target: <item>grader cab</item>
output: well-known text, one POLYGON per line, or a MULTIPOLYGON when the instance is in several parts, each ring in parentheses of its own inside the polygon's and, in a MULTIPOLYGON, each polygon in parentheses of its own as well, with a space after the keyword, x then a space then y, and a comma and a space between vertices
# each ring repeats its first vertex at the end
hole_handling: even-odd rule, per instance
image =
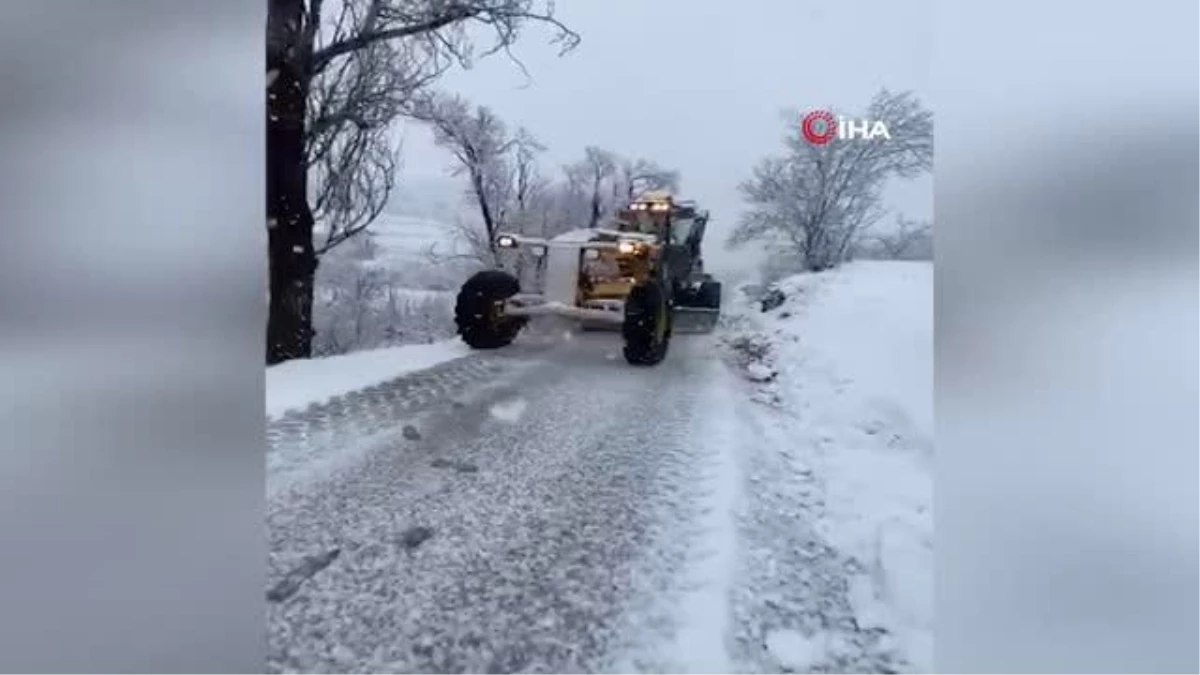
POLYGON ((525 249, 545 264, 541 293, 523 293, 515 276, 500 270, 482 271, 466 281, 457 298, 455 316, 459 333, 467 344, 479 350, 509 345, 531 316, 552 315, 578 320, 584 327, 619 327, 624 339, 624 356, 631 365, 655 365, 665 358, 672 334, 678 328, 680 332, 711 332, 720 312, 721 285, 704 272, 700 248, 709 216, 692 202, 679 201, 667 193, 649 193, 620 209, 607 228, 573 230, 549 239, 500 234, 495 241, 500 249, 525 249))

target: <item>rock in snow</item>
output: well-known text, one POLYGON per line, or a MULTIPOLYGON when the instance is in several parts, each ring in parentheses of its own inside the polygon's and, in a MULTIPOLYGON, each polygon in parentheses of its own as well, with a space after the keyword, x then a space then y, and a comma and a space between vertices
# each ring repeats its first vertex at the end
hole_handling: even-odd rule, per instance
POLYGON ((794 672, 808 672, 813 665, 826 659, 826 642, 821 635, 808 637, 795 630, 776 630, 768 633, 765 640, 766 646, 772 657, 778 662, 781 667, 794 672))
POLYGON ((764 364, 755 362, 748 365, 746 368, 747 377, 751 380, 757 382, 768 382, 774 379, 777 374, 775 370, 764 364))

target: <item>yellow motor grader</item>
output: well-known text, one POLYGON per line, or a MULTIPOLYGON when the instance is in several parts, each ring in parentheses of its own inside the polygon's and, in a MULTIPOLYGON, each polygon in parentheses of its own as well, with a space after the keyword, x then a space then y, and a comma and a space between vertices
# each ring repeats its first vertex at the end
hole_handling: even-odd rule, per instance
POLYGON ((517 277, 501 269, 478 272, 464 283, 456 299, 455 318, 459 335, 473 349, 492 349, 509 345, 532 316, 553 315, 579 321, 585 327, 611 326, 623 332, 625 361, 634 365, 656 365, 664 359, 678 318, 682 332, 710 332, 715 326, 720 312, 721 284, 704 272, 700 248, 709 216, 692 201, 677 201, 670 193, 654 192, 643 195, 618 212, 609 227, 573 230, 548 239, 501 233, 495 240, 500 249, 523 250, 541 262, 544 270, 541 293, 523 293, 517 277))

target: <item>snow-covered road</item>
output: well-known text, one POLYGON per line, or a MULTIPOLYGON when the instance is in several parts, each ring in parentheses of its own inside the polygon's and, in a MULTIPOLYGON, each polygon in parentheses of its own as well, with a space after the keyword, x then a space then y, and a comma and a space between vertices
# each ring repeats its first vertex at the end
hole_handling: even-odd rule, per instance
POLYGON ((656 615, 660 603, 692 553, 687 529, 705 500, 704 487, 720 460, 704 441, 706 421, 699 399, 724 372, 706 339, 680 339, 661 369, 633 369, 613 358, 618 342, 612 335, 584 334, 568 344, 535 354, 500 352, 474 358, 495 367, 478 378, 488 389, 470 399, 471 388, 432 404, 405 436, 402 424, 362 453, 362 462, 330 479, 277 495, 270 508, 273 576, 277 582, 307 557, 340 550, 337 560, 307 581, 292 599, 271 606, 272 646, 280 668, 422 672, 589 671, 616 668, 612 659, 633 651, 639 641, 661 642, 672 617, 656 615))
POLYGON ((619 356, 619 335, 586 333, 556 344, 525 344, 459 358, 270 422, 268 596, 270 665, 274 671, 371 672, 664 672, 893 671, 919 669, 886 626, 864 620, 861 581, 870 578, 873 563, 829 538, 823 466, 806 454, 821 442, 793 411, 762 403, 761 389, 727 361, 726 334, 677 336, 666 362, 653 369, 630 368, 619 356))

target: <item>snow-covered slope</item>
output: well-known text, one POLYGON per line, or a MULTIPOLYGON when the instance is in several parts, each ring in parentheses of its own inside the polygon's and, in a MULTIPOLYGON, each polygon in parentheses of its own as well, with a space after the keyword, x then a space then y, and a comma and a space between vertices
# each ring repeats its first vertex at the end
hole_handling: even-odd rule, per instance
POLYGON ((764 315, 768 325, 790 337, 786 344, 802 350, 809 359, 818 357, 854 385, 850 392, 876 400, 885 399, 902 409, 926 436, 933 434, 933 316, 933 264, 922 262, 886 262, 862 261, 827 274, 799 275, 783 280, 778 286, 791 298, 778 310, 764 315))
MULTIPOLYGON (((831 272, 790 277, 777 284, 787 297, 783 305, 765 313, 745 299, 735 299, 731 320, 735 327, 727 339, 762 405, 758 423, 773 428, 778 447, 770 449, 795 471, 790 479, 774 481, 780 491, 794 490, 793 501, 805 506, 821 537, 850 561, 853 569, 849 592, 859 630, 884 629, 896 644, 879 648, 897 652, 901 660, 919 671, 932 669, 933 546, 932 542, 933 370, 932 264, 913 262, 859 262, 831 272)), ((832 658, 829 652, 846 639, 838 634, 817 635, 779 629, 765 637, 781 666, 800 671, 832 658)))
MULTIPOLYGON (((366 230, 324 254, 317 271, 313 320, 315 333, 314 354, 321 356, 439 340, 455 334, 451 318, 455 292, 473 269, 469 256, 464 256, 458 221, 461 210, 454 205, 462 199, 450 199, 455 192, 439 188, 454 187, 454 182, 428 182, 422 190, 400 195, 366 230)), ((314 240, 325 242, 325 234, 319 227, 314 240)))

